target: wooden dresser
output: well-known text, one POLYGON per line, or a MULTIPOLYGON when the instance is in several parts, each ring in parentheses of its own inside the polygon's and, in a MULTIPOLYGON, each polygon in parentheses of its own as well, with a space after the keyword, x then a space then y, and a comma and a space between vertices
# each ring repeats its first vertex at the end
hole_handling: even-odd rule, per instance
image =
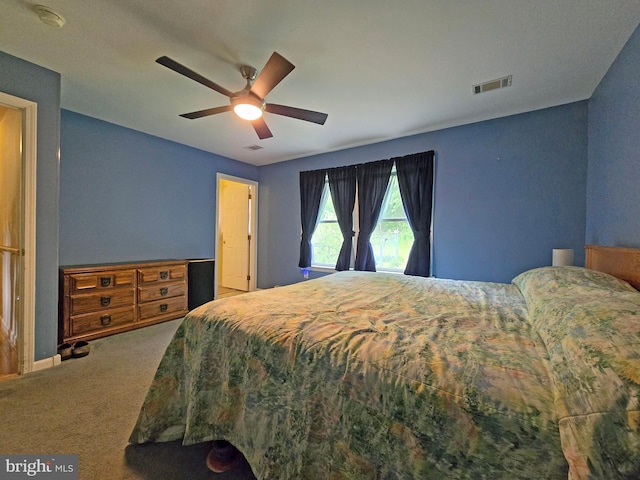
POLYGON ((182 317, 188 312, 187 260, 167 260, 146 262, 74 266, 60 268, 59 333, 59 342, 75 342, 79 340, 89 340, 146 326, 157 323, 182 317))

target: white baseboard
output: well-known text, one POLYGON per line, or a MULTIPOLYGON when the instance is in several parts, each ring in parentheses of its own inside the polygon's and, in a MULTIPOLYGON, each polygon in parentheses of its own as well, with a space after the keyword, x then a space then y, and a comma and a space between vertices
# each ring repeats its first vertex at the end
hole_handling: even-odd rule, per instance
POLYGON ((33 367, 32 372, 47 369, 61 364, 61 356, 58 354, 54 355, 54 356, 36 361, 33 362, 33 367))

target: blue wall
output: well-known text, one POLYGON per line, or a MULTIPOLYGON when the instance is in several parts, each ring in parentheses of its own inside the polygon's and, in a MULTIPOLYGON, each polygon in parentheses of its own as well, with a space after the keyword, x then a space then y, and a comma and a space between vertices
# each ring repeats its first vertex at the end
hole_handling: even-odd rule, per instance
POLYGON ((212 257, 214 253, 214 230, 216 207, 216 172, 258 181, 258 167, 249 165, 69 111, 63 110, 61 134, 60 249, 60 265, 64 265, 175 258, 193 258, 212 257))
POLYGON ((436 154, 434 241, 434 273, 439 277, 507 281, 522 270, 550 263, 552 247, 574 247, 577 265, 584 263, 583 243, 640 246, 640 203, 636 200, 640 177, 640 34, 638 28, 588 102, 582 102, 258 168, 67 111, 62 111, 62 132, 60 120, 60 75, 0 52, 0 91, 38 102, 38 174, 36 322, 36 360, 55 354, 57 333, 57 265, 177 257, 211 257, 215 214, 215 177, 218 172, 260 181, 258 283, 262 287, 302 281, 298 267, 300 223, 298 173, 303 170, 357 163, 434 149, 436 154), (60 141, 62 160, 59 166, 57 156, 60 141))
POLYGON ((436 153, 434 218, 433 228, 434 242, 433 272, 437 277, 507 282, 526 269, 550 264, 552 248, 574 248, 576 253, 576 264, 583 264, 586 214, 587 136, 587 102, 580 102, 567 105, 336 152, 261 167, 260 176, 259 285, 263 287, 300 281, 302 277, 297 267, 300 236, 299 171, 370 161, 434 149, 436 153))
POLYGON ((0 51, 0 91, 37 103, 37 198, 36 231, 35 353, 34 360, 39 360, 51 356, 56 353, 58 323, 57 322, 58 300, 58 205, 59 171, 58 156, 60 120, 60 75, 56 73, 0 51))
POLYGON ((586 243, 604 245, 640 247, 640 201, 638 197, 640 190, 640 27, 638 27, 605 76, 589 101, 589 156, 586 243))

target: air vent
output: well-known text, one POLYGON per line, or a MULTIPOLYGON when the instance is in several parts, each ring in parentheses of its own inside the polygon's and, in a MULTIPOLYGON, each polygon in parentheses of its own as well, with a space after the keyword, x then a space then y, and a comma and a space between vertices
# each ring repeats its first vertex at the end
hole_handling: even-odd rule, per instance
POLYGON ((473 93, 476 94, 483 93, 489 91, 503 88, 511 86, 512 82, 512 75, 510 75, 505 77, 493 80, 480 84, 473 86, 473 93))
POLYGON ((264 148, 256 144, 248 146, 243 147, 244 149, 254 151, 264 148))

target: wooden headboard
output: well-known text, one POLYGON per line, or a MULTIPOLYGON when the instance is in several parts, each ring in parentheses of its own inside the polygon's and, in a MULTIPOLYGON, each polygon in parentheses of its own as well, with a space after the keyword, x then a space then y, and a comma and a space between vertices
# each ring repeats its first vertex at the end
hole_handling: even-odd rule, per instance
POLYGON ((636 289, 640 290, 640 248, 609 247, 603 246, 586 245, 586 267, 595 270, 607 273, 624 280, 631 284, 636 289))

